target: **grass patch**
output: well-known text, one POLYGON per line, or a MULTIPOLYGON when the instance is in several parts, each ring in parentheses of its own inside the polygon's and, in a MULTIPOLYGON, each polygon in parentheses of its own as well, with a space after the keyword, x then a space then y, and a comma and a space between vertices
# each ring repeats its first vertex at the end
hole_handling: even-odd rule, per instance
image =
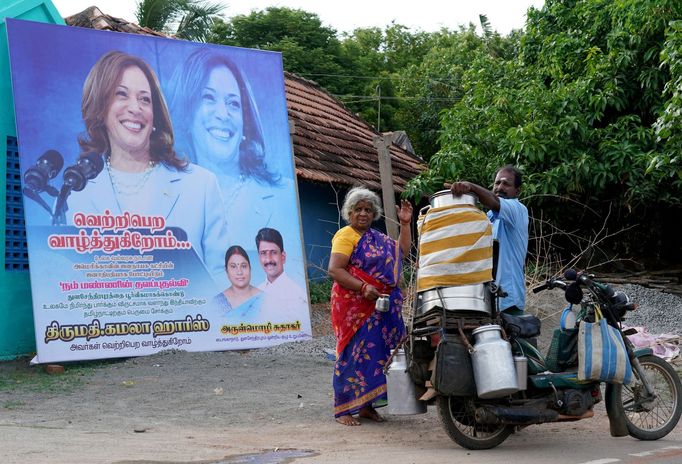
POLYGON ((331 294, 331 290, 333 283, 330 279, 324 279, 320 280, 309 280, 310 302, 312 304, 316 304, 329 302, 331 294))
MULTIPOLYGON (((71 393, 84 384, 92 377, 97 370, 115 362, 121 362, 121 358, 113 360, 102 360, 61 363, 64 367, 64 374, 47 374, 42 365, 30 366, 27 360, 18 360, 0 363, 0 392, 10 393, 14 391, 48 393, 71 393)), ((20 406, 20 402, 8 401, 3 404, 4 409, 9 409, 20 406)))
POLYGON ((25 403, 21 401, 15 400, 9 400, 11 401, 7 401, 2 404, 2 408, 5 409, 9 410, 16 409, 24 405, 25 403))

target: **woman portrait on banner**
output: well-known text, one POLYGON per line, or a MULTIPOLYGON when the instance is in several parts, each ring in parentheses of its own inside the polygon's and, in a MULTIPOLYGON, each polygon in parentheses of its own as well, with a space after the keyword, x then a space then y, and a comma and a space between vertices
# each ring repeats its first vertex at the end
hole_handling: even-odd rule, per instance
POLYGON ((143 59, 118 51, 111 51, 100 57, 88 74, 83 89, 81 110, 86 130, 78 139, 82 157, 98 154, 104 158, 104 169, 80 191, 71 193, 68 199, 67 221, 72 224, 74 214, 101 214, 108 210, 113 215, 120 215, 126 212, 148 216, 163 216, 167 227, 180 227, 220 289, 227 284, 223 268, 222 245, 227 234, 222 198, 215 175, 178 157, 174 149, 174 134, 168 110, 155 73, 143 59))
POLYGON ((333 281, 331 301, 332 324, 337 341, 336 352, 337 356, 333 377, 335 416, 337 422, 349 426, 361 425, 353 415, 379 422, 384 421, 375 409, 376 404, 386 400, 386 379, 383 370, 392 350, 400 343, 406 334, 401 312, 403 299, 399 284, 402 266, 402 258, 409 253, 412 241, 411 235, 412 205, 404 199, 397 211, 401 231, 397 241, 378 231, 371 228, 372 222, 381 216, 382 211, 378 195, 364 187, 354 187, 346 195, 341 213, 348 225, 340 229, 333 237, 328 272, 333 281), (383 312, 375 308, 376 299, 387 294, 389 301, 388 311, 383 312))
POLYGON ((172 79, 171 110, 178 134, 178 146, 180 152, 194 162, 216 174, 225 202, 225 210, 232 243, 252 243, 256 232, 263 227, 273 227, 298 237, 300 233, 298 221, 293 219, 296 213, 293 180, 284 178, 269 168, 265 142, 258 109, 249 84, 240 69, 221 51, 206 47, 202 47, 191 54, 176 70, 172 79), (285 193, 291 193, 291 199, 286 199, 285 193))
POLYGON ((225 254, 225 271, 231 284, 227 289, 216 296, 214 302, 231 322, 257 322, 263 298, 263 291, 251 285, 251 265, 248 253, 240 246, 236 245, 228 248, 225 254))

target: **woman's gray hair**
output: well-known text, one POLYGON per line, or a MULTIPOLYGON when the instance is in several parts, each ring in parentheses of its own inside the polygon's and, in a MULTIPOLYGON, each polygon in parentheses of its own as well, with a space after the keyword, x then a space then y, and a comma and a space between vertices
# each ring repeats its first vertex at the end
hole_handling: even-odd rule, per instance
POLYGON ((371 204, 374 211, 374 215, 373 220, 380 218, 383 213, 380 200, 378 195, 372 191, 364 187, 353 187, 348 192, 345 197, 341 212, 341 216, 346 222, 350 222, 350 214, 355 206, 361 201, 366 201, 371 204))

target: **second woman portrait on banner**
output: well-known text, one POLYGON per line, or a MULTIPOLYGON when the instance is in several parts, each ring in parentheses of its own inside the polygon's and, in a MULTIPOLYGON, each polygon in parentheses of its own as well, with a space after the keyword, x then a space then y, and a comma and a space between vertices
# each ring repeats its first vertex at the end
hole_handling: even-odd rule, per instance
POLYGON ((101 214, 108 210, 114 216, 126 212, 149 216, 163 216, 168 227, 180 227, 220 289, 227 286, 223 265, 223 253, 227 230, 222 196, 214 174, 179 157, 175 152, 173 127, 157 77, 149 65, 139 57, 117 51, 111 51, 100 57, 88 74, 83 89, 81 109, 86 131, 79 138, 81 157, 95 153, 104 157, 105 168, 79 192, 72 192, 68 200, 67 220, 71 223, 74 213, 101 214))
POLYGON ((227 289, 216 296, 213 302, 226 316, 228 322, 236 323, 243 322, 258 322, 264 293, 259 289, 251 284, 251 264, 249 256, 241 246, 236 245, 229 247, 225 254, 225 270, 231 285, 227 289))
POLYGON ((289 158, 289 153, 267 153, 266 142, 257 105, 250 86, 244 74, 224 52, 210 48, 203 48, 195 51, 177 68, 171 80, 173 88, 169 93, 171 109, 178 136, 178 151, 192 161, 216 174, 224 200, 225 214, 227 218, 230 240, 229 245, 238 245, 248 250, 252 248, 253 238, 258 230, 264 227, 277 228, 288 240, 300 235, 293 180, 270 168, 268 163, 273 155, 289 158))

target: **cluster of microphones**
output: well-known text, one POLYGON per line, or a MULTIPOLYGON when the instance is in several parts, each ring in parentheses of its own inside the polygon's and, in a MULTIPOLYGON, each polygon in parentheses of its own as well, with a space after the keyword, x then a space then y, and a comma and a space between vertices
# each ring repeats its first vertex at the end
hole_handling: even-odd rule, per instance
POLYGON ((88 181, 96 177, 102 170, 104 166, 103 157, 97 153, 90 153, 80 157, 75 164, 63 170, 63 185, 59 191, 49 182, 56 177, 62 169, 64 162, 62 155, 57 150, 49 150, 40 156, 34 165, 27 169, 23 176, 23 194, 35 201, 50 213, 53 225, 66 225, 65 216, 67 209, 67 199, 72 191, 80 191, 84 189, 88 181), (56 198, 53 207, 49 206, 40 195, 43 191, 56 198))

